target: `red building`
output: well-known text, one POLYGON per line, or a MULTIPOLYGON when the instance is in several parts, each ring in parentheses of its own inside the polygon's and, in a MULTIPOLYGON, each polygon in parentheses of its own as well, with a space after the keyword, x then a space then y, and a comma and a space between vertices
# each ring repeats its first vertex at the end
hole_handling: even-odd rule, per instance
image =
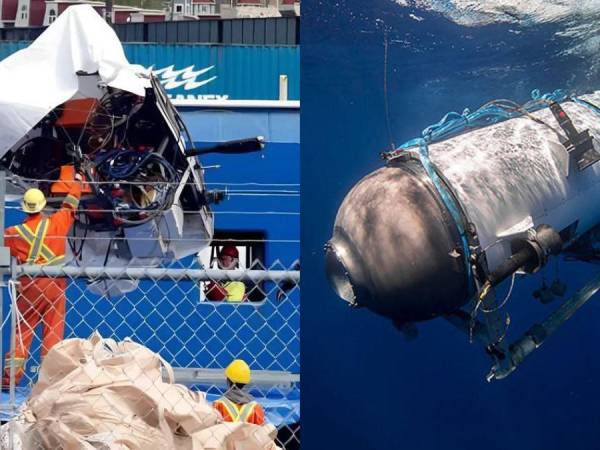
MULTIPOLYGON (((129 6, 113 5, 112 23, 141 22, 159 22, 167 20, 188 20, 210 18, 234 18, 257 17, 296 16, 300 14, 300 0, 173 0, 174 12, 159 10, 148 10, 129 6)), ((81 0, 0 0, 0 27, 34 27, 50 25, 65 9, 74 4, 87 4, 92 6, 99 14, 104 15, 105 5, 104 1, 81 0)))
MULTIPOLYGON (((104 1, 68 0, 0 0, 2 6, 1 9, 0 26, 5 27, 37 27, 49 25, 65 10, 71 5, 82 4, 87 4, 92 6, 100 15, 104 15, 105 5, 104 1)), ((129 6, 113 5, 112 19, 113 23, 139 22, 152 22, 165 21, 167 12, 158 10, 146 10, 129 6)))
POLYGON ((174 0, 174 20, 180 20, 192 18, 239 18, 262 17, 293 16, 298 16, 300 13, 300 0, 174 0))

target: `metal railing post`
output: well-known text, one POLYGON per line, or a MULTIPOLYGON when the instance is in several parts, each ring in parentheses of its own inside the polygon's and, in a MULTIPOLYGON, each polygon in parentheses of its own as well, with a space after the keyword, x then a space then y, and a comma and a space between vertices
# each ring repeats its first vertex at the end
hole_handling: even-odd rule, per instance
MULTIPOLYGON (((4 247, 5 212, 5 207, 6 177, 4 171, 0 171, 0 247, 4 247)), ((4 297, 3 286, 0 286, 0 324, 4 324, 4 297)), ((3 338, 2 327, 0 327, 0 352, 3 352, 3 338)), ((0 392, 2 389, 2 378, 0 378, 0 392)), ((4 360, 1 367, 4 369, 4 360)), ((3 274, 1 278, 4 278, 3 274)), ((2 285, 5 283, 1 283, 2 285)))
MULTIPOLYGON (((17 411, 15 379, 15 359, 16 337, 16 331, 17 325, 16 321, 17 313, 13 309, 14 306, 11 300, 11 323, 10 346, 10 362, 11 362, 9 378, 9 397, 10 409, 13 418, 18 411, 17 411)), ((9 425, 9 448, 14 448, 14 437, 15 429, 14 431, 15 424, 14 420, 10 420, 9 425)), ((10 277, 12 277, 15 272, 14 270, 16 261, 12 258, 11 263, 10 277)))
MULTIPOLYGON (((15 395, 14 370, 14 357, 15 337, 16 323, 15 318, 16 314, 8 313, 11 314, 11 332, 10 336, 11 354, 11 360, 9 386, 9 403, 8 408, 10 412, 14 414, 17 408, 15 395)), ((0 247, 4 247, 5 213, 6 181, 6 173, 0 170, 0 247)), ((2 279, 0 285, 0 324, 4 324, 4 316, 3 312, 4 308, 4 274, 1 274, 2 279)), ((8 439, 9 448, 14 448, 14 423, 11 421, 9 426, 8 439)), ((0 326, 0 350, 3 361, 2 366, 3 370, 2 377, 6 366, 6 361, 3 350, 3 331, 0 326)), ((9 280, 13 271, 9 271, 8 275, 9 280)), ((0 389, 3 388, 1 379, 0 381, 0 389)))

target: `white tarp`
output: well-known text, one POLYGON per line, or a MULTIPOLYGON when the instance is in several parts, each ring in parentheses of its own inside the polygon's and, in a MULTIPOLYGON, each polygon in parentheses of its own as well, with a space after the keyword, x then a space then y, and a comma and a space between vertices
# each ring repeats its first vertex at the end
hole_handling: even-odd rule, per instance
POLYGON ((148 80, 137 75, 143 71, 142 67, 129 64, 117 35, 92 7, 87 5, 70 6, 63 14, 28 47, 17 52, 0 62, 0 157, 53 109, 73 97, 79 90, 79 78, 90 78, 77 76, 77 72, 98 73, 99 80, 112 87, 128 91, 143 97, 145 92, 144 88, 150 85, 148 80))

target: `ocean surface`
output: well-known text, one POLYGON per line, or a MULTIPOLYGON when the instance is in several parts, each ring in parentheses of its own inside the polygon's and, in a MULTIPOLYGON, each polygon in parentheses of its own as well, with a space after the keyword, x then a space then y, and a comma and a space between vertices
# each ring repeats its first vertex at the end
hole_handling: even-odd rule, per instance
MULTIPOLYGON (((492 362, 482 349, 441 319, 419 324, 419 338, 408 343, 389 321, 366 310, 352 309, 334 294, 325 277, 323 244, 330 238, 337 209, 347 192, 362 177, 383 165, 378 153, 415 137, 449 111, 473 110, 490 100, 504 98, 526 103, 534 88, 546 92, 561 88, 578 94, 600 89, 600 50, 596 22, 600 2, 546 2, 490 1, 486 9, 471 1, 335 1, 304 0, 302 31, 302 418, 302 446, 306 449, 408 449, 413 450, 600 449, 600 385, 596 377, 600 376, 600 295, 594 298, 507 379, 489 383, 484 380, 492 362), (389 128, 385 112, 385 97, 389 105, 389 128), (387 71, 387 92, 383 87, 387 71)), ((511 316, 510 337, 514 339, 535 322, 542 320, 560 301, 542 306, 531 294, 544 282, 559 279, 568 285, 567 296, 600 271, 600 266, 555 258, 539 275, 518 279, 506 310, 511 316)), ((502 298, 509 286, 500 286, 497 294, 502 298)))

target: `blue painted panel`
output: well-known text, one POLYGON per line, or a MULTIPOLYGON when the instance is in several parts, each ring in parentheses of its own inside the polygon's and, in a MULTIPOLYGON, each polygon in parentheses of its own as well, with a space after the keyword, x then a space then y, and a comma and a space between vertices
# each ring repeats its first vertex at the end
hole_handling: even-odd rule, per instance
POLYGON ((259 135, 264 137, 267 142, 274 143, 300 143, 300 110, 250 110, 246 109, 238 111, 226 110, 219 111, 204 109, 179 108, 179 110, 184 121, 193 138, 197 142, 220 142, 251 137, 259 135))
MULTIPOLYGON (((265 183, 295 185, 280 188, 299 192, 300 174, 300 146, 296 144, 285 144, 267 143, 264 150, 258 153, 231 155, 210 154, 202 157, 202 163, 207 166, 219 165, 219 168, 207 169, 205 177, 211 188, 229 186, 233 183, 265 183)), ((279 240, 298 240, 300 235, 300 198, 288 196, 281 197, 268 196, 264 197, 233 197, 213 207, 216 214, 215 227, 220 230, 265 230, 268 239, 279 240), (268 214, 253 215, 222 214, 221 211, 262 211, 268 214), (269 214, 267 212, 288 212, 294 214, 269 214)), ((277 258, 288 267, 299 257, 299 243, 268 243, 265 263, 270 266, 277 258)))

